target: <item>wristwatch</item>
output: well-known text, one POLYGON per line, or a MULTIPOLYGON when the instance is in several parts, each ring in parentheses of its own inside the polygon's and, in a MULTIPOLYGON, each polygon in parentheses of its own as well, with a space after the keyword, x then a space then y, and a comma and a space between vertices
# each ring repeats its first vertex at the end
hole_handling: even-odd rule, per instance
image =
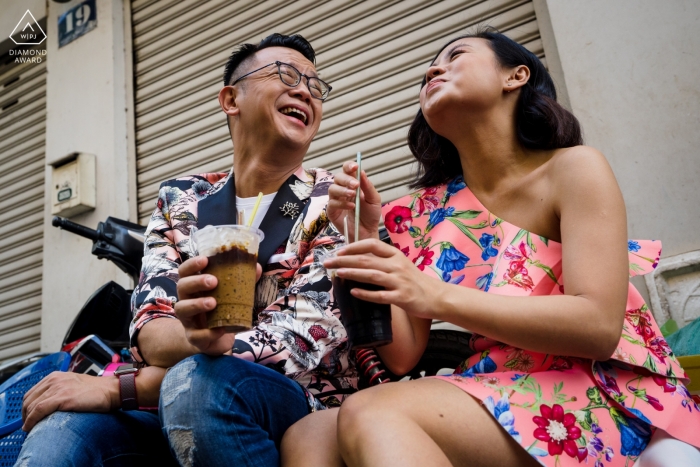
POLYGON ((139 409, 137 399, 135 378, 139 373, 140 369, 133 364, 115 363, 109 363, 102 372, 102 376, 109 376, 113 374, 119 379, 121 406, 121 410, 134 410, 139 409))
POLYGON ((113 374, 119 378, 121 405, 122 410, 135 410, 139 408, 137 400, 136 387, 135 379, 141 369, 132 364, 126 364, 118 367, 113 374))

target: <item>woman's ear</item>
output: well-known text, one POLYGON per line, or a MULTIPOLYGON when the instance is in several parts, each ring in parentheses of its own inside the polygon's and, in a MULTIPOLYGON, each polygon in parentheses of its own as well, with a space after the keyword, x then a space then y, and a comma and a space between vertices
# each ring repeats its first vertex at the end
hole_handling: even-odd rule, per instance
POLYGON ((530 71, 528 67, 524 65, 519 65, 512 70, 508 76, 505 83, 504 88, 504 92, 510 92, 519 88, 525 85, 528 81, 530 77, 530 71))
POLYGON ((238 115, 239 111, 236 101, 236 89, 232 86, 224 86, 220 91, 218 97, 221 108, 228 116, 234 116, 238 115))

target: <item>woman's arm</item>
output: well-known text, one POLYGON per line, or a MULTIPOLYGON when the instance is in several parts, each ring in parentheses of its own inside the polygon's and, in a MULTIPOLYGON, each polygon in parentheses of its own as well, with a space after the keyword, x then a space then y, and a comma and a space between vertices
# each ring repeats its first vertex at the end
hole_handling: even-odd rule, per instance
POLYGON ((396 305, 392 305, 392 330, 393 340, 390 344, 376 348, 383 362, 390 371, 397 375, 404 375, 416 366, 427 346, 432 320, 411 315, 396 305))
POLYGON ((581 146, 562 153, 552 164, 550 181, 556 202, 556 213, 560 219, 563 249, 563 274, 566 286, 564 296, 519 297, 501 296, 442 282, 420 272, 396 249, 372 240, 351 244, 342 254, 326 263, 328 267, 338 268, 337 275, 350 279, 382 285, 387 290, 374 292, 354 289, 353 294, 361 299, 398 305, 412 315, 428 319, 441 319, 514 346, 540 352, 604 360, 610 357, 618 343, 625 311, 627 284, 626 219, 623 199, 611 170, 601 153, 581 146))

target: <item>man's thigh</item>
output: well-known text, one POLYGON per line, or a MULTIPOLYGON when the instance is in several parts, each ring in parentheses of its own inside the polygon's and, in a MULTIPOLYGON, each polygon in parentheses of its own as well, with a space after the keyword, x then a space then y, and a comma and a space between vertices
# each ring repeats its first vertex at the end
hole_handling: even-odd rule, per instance
POLYGON ((175 454, 183 465, 277 465, 279 457, 278 451, 283 434, 291 425, 308 413, 308 405, 303 391, 297 383, 271 369, 230 356, 212 357, 200 354, 184 360, 170 370, 162 383, 160 404, 162 424, 175 454))
POLYGON ((147 412, 133 411, 129 412, 118 411, 107 413, 91 413, 55 412, 36 425, 26 438, 16 464, 23 467, 54 465, 77 466, 87 466, 102 465, 106 467, 160 465, 177 465, 172 457, 166 440, 162 433, 157 415, 147 412))

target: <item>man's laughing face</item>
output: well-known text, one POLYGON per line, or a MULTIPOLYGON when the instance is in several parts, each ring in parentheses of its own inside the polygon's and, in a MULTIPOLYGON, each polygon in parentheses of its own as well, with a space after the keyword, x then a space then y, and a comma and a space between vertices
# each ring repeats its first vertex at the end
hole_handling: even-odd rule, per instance
POLYGON ((322 117, 322 101, 312 96, 307 84, 306 78, 302 78, 296 86, 292 87, 282 82, 275 62, 279 61, 290 65, 309 77, 317 77, 315 66, 298 51, 283 47, 270 47, 259 51, 249 60, 243 61, 235 75, 242 76, 265 65, 272 64, 246 77, 236 84, 236 104, 240 111, 236 125, 242 125, 244 132, 254 132, 265 141, 295 149, 307 149, 319 128, 322 117))

